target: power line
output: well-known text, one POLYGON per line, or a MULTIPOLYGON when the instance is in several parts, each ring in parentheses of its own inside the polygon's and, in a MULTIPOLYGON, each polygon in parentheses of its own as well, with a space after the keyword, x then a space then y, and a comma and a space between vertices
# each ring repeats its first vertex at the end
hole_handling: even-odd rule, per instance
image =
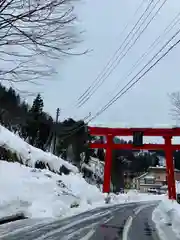
MULTIPOLYGON (((142 70, 138 72, 134 78, 126 84, 124 88, 119 91, 118 94, 115 95, 102 109, 96 113, 96 115, 91 118, 88 122, 72 130, 70 134, 66 135, 63 139, 62 137, 61 140, 64 140, 69 137, 73 135, 77 132, 82 128, 84 127, 91 121, 97 117, 105 111, 115 102, 121 97, 129 90, 146 75, 153 67, 169 53, 174 48, 180 43, 180 40, 179 40, 174 44, 153 64, 135 81, 133 82, 134 79, 151 63, 173 39, 180 33, 180 28, 163 46, 152 58, 143 68, 142 70), (131 82, 131 85, 128 87, 128 86, 131 82), (127 86, 128 88, 126 89, 127 86)), ((169 30, 167 31, 167 29, 171 27, 172 23, 176 20, 176 18, 180 16, 180 13, 177 14, 177 15, 172 21, 166 28, 164 31, 165 33, 169 32, 169 30)), ((149 48, 150 49, 153 45, 154 47, 155 42, 160 39, 161 36, 159 36, 151 45, 149 48)), ((88 120, 88 118, 92 115, 90 114, 84 118, 84 120, 88 120)), ((173 24, 172 29, 179 20, 173 24)), ((142 55, 144 56, 146 53, 142 55)), ((140 60, 142 58, 141 56, 140 60)))
MULTIPOLYGON (((123 42, 120 46, 115 52, 113 55, 102 70, 98 75, 96 78, 86 90, 78 99, 78 101, 80 101, 87 95, 90 90, 91 92, 91 88, 93 88, 96 83, 97 82, 99 77, 101 77, 101 76, 106 69, 109 65, 113 59, 120 50, 127 39, 128 39, 132 32, 134 30, 141 20, 146 12, 147 12, 154 0, 151 0, 151 1, 146 8, 145 12, 144 12, 136 23, 127 36, 123 42)), ((140 5, 139 5, 132 18, 132 21, 144 3, 144 0, 143 0, 140 5)), ((125 27, 121 33, 120 36, 122 36, 122 35, 130 24, 131 23, 131 19, 130 21, 125 27)))
MULTIPOLYGON (((94 85, 92 85, 90 91, 81 98, 78 103, 78 108, 80 108, 83 104, 89 100, 89 99, 94 93, 104 82, 106 78, 105 78, 103 82, 101 83, 101 81, 108 71, 113 65, 116 60, 118 60, 119 56, 120 55, 116 56, 116 54, 118 54, 121 49, 128 39, 131 34, 138 25, 141 20, 142 20, 144 16, 148 11, 152 4, 154 0, 151 0, 151 1, 148 5, 145 10, 140 17, 134 26, 124 40, 120 46, 115 52, 115 53, 106 66, 101 73, 97 77, 94 85), (100 82, 101 84, 97 87, 97 86, 100 82), (112 59, 115 58, 115 60, 112 59), (89 96, 87 95, 90 94, 89 96), (112 64, 111 62, 112 60, 112 64), (91 92, 92 90, 92 94, 91 92)), ((131 40, 132 38, 130 38, 130 39, 123 49, 120 54, 123 52, 123 51, 127 46, 131 40)), ((137 33, 137 29, 136 31, 133 35, 133 37, 137 33)), ((140 26, 142 26, 143 23, 142 22, 140 26)))
POLYGON ((140 76, 133 82, 134 79, 150 64, 162 51, 180 32, 180 28, 163 46, 151 59, 143 68, 133 79, 128 82, 123 89, 121 89, 117 95, 110 101, 99 111, 86 123, 75 129, 73 130, 75 131, 71 131, 71 134, 70 134, 63 139, 63 140, 74 134, 79 130, 85 126, 87 124, 93 120, 105 111, 115 102, 127 92, 137 83, 151 70, 171 51, 180 43, 180 39, 175 43, 160 57, 140 76), (127 89, 126 87, 130 84, 130 85, 127 89))
POLYGON ((83 120, 84 122, 85 123, 81 125, 77 127, 76 127, 73 129, 71 128, 67 130, 71 133, 68 134, 65 134, 65 136, 60 138, 61 141, 63 141, 67 139, 75 134, 89 123, 88 118, 92 117, 91 116, 91 114, 90 112, 88 116, 87 114, 86 118, 85 116, 83 120), (87 121, 87 122, 84 121, 88 120, 87 121))
MULTIPOLYGON (((179 18, 180 16, 180 11, 165 29, 164 28, 163 34, 159 35, 154 41, 148 48, 146 52, 142 54, 142 55, 135 63, 128 72, 126 76, 122 78, 124 79, 122 80, 126 80, 140 64, 148 54, 150 54, 152 49, 153 49, 161 42, 161 38, 167 35, 177 24, 180 20, 179 18)), ((121 82, 120 80, 116 86, 115 85, 114 91, 116 91, 118 89, 121 82)))
MULTIPOLYGON (((110 75, 117 66, 121 61, 127 54, 132 48, 149 25, 153 20, 156 16, 167 0, 164 0, 163 4, 161 5, 153 16, 150 20, 146 25, 144 28, 136 38, 134 41, 123 55, 118 61, 119 56, 118 58, 117 56, 117 61, 115 66, 114 67, 112 63, 112 65, 113 67, 108 74, 102 81, 98 87, 85 99, 84 100, 79 106, 80 107, 86 103, 90 98, 101 86, 110 75)), ((156 2, 156 5, 153 7, 155 8, 158 2, 156 2)), ((147 17, 152 13, 150 12, 147 17)), ((139 30, 142 25, 137 29, 139 30)), ((126 47, 128 44, 124 47, 126 48, 126 47)), ((134 33, 133 37, 135 35, 134 33)), ((123 52, 124 51, 120 52, 123 53, 123 52)), ((128 42, 129 43, 131 40, 128 42)))
MULTIPOLYGON (((140 76, 138 77, 136 81, 133 82, 134 79, 150 64, 162 51, 180 32, 180 28, 163 46, 151 59, 143 68, 132 80, 128 82, 122 90, 110 101, 99 111, 86 123, 74 129, 71 133, 67 135, 63 138, 60 139, 63 140, 64 140, 74 134, 82 128, 86 126, 86 124, 87 124, 93 120, 101 114, 107 109, 115 102, 127 92, 138 82, 154 67, 171 51, 180 43, 180 39, 174 44, 160 57, 140 76), (126 87, 131 83, 131 84, 127 89, 126 87)), ((88 116, 83 119, 87 119, 86 120, 91 116, 89 114, 88 116)))
MULTIPOLYGON (((94 119, 96 117, 92 117, 87 123, 84 123, 86 124, 75 129, 71 132, 72 133, 68 135, 64 138, 67 138, 72 135, 74 134, 88 123, 94 119)), ((164 31, 165 32, 167 31, 165 30, 169 30, 168 29, 180 14, 180 13, 179 13, 166 28, 164 31)), ((158 41, 161 36, 159 36, 152 44, 149 48, 149 49, 153 47, 151 46, 154 46, 155 42, 158 41)), ((155 14, 160 10, 165 3, 166 1, 163 2, 163 3, 155 14)), ((84 120, 88 120, 88 118, 92 115, 89 115, 85 117, 84 120)), ((141 57, 142 59, 145 54, 147 55, 147 53, 146 53, 141 57)), ((176 22, 177 23, 176 21, 172 27, 175 26, 176 22)), ((98 117, 100 115, 99 111, 98 113, 98 117)))
MULTIPOLYGON (((147 52, 143 54, 140 58, 134 65, 132 69, 136 67, 137 63, 141 60, 146 56, 148 55, 148 50, 149 50, 154 46, 158 46, 156 45, 160 42, 161 34, 151 45, 148 49, 147 52)), ((180 13, 177 14, 177 15, 165 29, 164 32, 164 34, 166 34, 176 25, 179 20, 175 21, 180 15, 180 13)), ((104 111, 113 104, 114 100, 111 104, 111 102, 114 98, 110 101, 110 105, 108 106, 109 103, 104 106, 101 110, 103 110, 102 112, 104 111)), ((101 114, 101 113, 99 110, 98 113, 88 121, 88 123, 93 120, 93 119, 101 114)), ((163 48, 164 50, 164 47, 176 36, 173 36, 165 45, 163 48)), ((74 130, 74 133, 70 134, 71 135, 73 134, 81 128, 85 126, 81 126, 81 127, 74 130)), ((133 81, 136 76, 143 71, 146 66, 131 80, 133 81)), ((151 66, 149 70, 161 60, 160 58, 153 66, 151 66)), ((153 58, 152 60, 162 51, 161 49, 153 58)), ((122 90, 126 89, 125 88, 131 81, 118 93, 119 94, 122 90)), ((146 73, 145 71, 145 73, 139 78, 142 78, 146 73)), ((124 95, 127 90, 126 91, 121 94, 124 95)), ((175 35, 176 35, 180 32, 178 31, 175 35)), ((119 99, 120 95, 119 97, 117 95, 114 97, 118 97, 119 99)), ((162 56, 161 58, 165 57, 166 56, 162 56)), ((147 65, 151 62, 150 60, 147 65)), ((88 116, 86 119, 87 119, 90 117, 88 116)), ((167 55, 168 51, 167 53, 164 55, 167 55)), ((177 42, 176 46, 178 44, 177 42)), ((170 48, 169 51, 171 50, 170 48)), ((134 82, 133 85, 135 84, 134 82)), ((115 101, 117 100, 116 98, 115 101)), ((130 87, 131 89, 131 86, 130 87)))
MULTIPOLYGON (((121 55, 117 56, 117 57, 114 62, 117 60, 116 64, 113 66, 114 63, 112 63, 110 67, 113 67, 105 78, 101 80, 101 79, 98 81, 99 85, 95 88, 93 88, 91 93, 90 95, 83 98, 79 104, 79 108, 87 102, 90 98, 101 86, 110 75, 113 71, 119 64, 121 61, 127 54, 132 48, 139 39, 140 37, 148 27, 150 24, 154 19, 157 15, 161 9, 167 1, 168 0, 164 0, 160 7, 158 9, 145 26, 140 32, 133 42, 129 47, 125 53, 123 54, 119 60, 118 59, 120 56, 121 55)), ((153 6, 153 8, 149 14, 146 17, 144 21, 139 27, 133 35, 132 38, 134 37, 141 28, 143 25, 143 24, 148 18, 157 5, 160 1, 160 0, 153 6)), ((124 53, 123 52, 131 41, 133 39, 130 39, 123 49, 120 54, 124 53)))
POLYGON ((157 64, 171 51, 180 43, 180 40, 179 40, 168 49, 161 57, 156 60, 154 64, 153 64, 140 76, 133 82, 134 79, 150 64, 162 51, 180 32, 180 28, 171 38, 171 39, 166 42, 163 46, 148 62, 143 68, 143 69, 136 74, 120 91, 99 111, 95 114, 95 116, 91 118, 89 122, 96 118, 97 117, 105 111, 114 103, 121 97, 137 83, 157 64), (128 87, 129 83, 131 85, 128 87))

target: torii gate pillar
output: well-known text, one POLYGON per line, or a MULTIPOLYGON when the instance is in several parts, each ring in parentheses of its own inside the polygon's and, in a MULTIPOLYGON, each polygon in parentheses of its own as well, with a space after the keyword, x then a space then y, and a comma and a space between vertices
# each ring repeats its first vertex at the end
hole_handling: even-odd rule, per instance
POLYGON ((164 136, 165 144, 165 151, 166 165, 167 179, 168 187, 168 191, 169 199, 175 200, 176 198, 176 190, 175 185, 174 168, 173 156, 172 147, 172 136, 166 136, 165 138, 164 136))
POLYGON ((109 193, 110 191, 111 174, 112 164, 112 147, 113 139, 113 135, 109 134, 107 136, 107 141, 106 146, 107 144, 105 158, 104 176, 103 192, 105 193, 109 193))

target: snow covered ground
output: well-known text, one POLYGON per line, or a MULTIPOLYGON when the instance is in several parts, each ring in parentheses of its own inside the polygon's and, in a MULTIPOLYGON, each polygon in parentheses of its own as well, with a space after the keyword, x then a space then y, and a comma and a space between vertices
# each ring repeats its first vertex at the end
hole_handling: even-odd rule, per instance
POLYGON ((167 199, 164 199, 154 211, 153 214, 152 218, 156 225, 159 235, 162 240, 176 239, 180 239, 180 227, 179 229, 180 223, 180 204, 179 204, 175 201, 171 201, 167 199), (177 238, 173 238, 174 235, 177 238))
MULTIPOLYGON (((37 218, 41 217, 45 218, 64 217, 79 213, 96 207, 105 205, 105 194, 101 193, 97 187, 89 184, 85 181, 79 173, 72 173, 69 175, 60 175, 53 173, 48 170, 43 170, 27 167, 18 163, 9 163, 5 161, 0 161, 0 187, 1 191, 0 200, 0 217, 22 212, 27 216, 31 218, 37 218), (79 207, 71 207, 75 205, 79 207)), ((162 199, 164 196, 156 196, 145 194, 140 194, 134 191, 132 191, 127 194, 115 195, 111 194, 111 198, 112 200, 110 204, 115 204, 136 201, 145 201, 149 200, 162 199)))
MULTIPOLYGON (((179 238, 180 240, 180 227, 179 229, 180 223, 180 204, 177 203, 177 201, 173 201, 166 198, 164 198, 160 203, 156 209, 154 210, 152 218, 155 223, 158 230, 159 235, 162 240, 174 239, 172 237, 174 234, 178 240, 179 238)), ((179 193, 180 193, 180 182, 176 182, 176 192, 179 193)))
POLYGON ((80 174, 60 175, 53 173, 48 170, 35 169, 21 165, 18 163, 9 163, 5 161, 0 161, 0 187, 1 191, 0 200, 0 217, 19 212, 24 212, 27 217, 57 217, 75 213, 84 209, 88 209, 92 202, 103 202, 104 195, 94 186, 87 184, 80 174), (81 204, 80 208, 70 208, 74 204, 81 204))

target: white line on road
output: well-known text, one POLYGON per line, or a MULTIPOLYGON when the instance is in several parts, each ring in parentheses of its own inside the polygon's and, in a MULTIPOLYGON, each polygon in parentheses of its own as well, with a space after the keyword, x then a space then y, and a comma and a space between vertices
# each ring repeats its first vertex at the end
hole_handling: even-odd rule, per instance
POLYGON ((141 206, 135 209, 135 215, 137 215, 145 208, 149 207, 150 205, 149 206, 145 205, 146 206, 141 206))
POLYGON ((105 210, 105 211, 100 212, 82 219, 76 221, 75 219, 74 221, 59 228, 55 228, 54 230, 50 231, 42 236, 36 238, 36 240, 43 240, 45 238, 49 238, 47 237, 53 236, 53 234, 59 233, 78 224, 80 224, 89 220, 93 220, 94 218, 94 222, 95 221, 101 217, 107 216, 107 215, 111 213, 109 210, 105 210))
POLYGON ((134 217, 130 216, 128 218, 124 226, 122 236, 122 240, 128 240, 128 235, 130 228, 132 224, 133 219, 144 209, 150 206, 151 205, 153 204, 151 204, 149 205, 142 206, 135 208, 136 209, 132 212, 134 212, 134 217))
POLYGON ((122 235, 122 240, 128 240, 128 233, 130 228, 132 224, 133 218, 132 216, 129 216, 124 226, 124 227, 122 235))
POLYGON ((114 216, 112 216, 108 218, 104 221, 104 224, 108 223, 108 222, 114 218, 114 216))
POLYGON ((87 233, 84 237, 80 238, 80 240, 88 240, 94 235, 95 231, 93 228, 92 230, 87 233))
MULTIPOLYGON (((76 236, 82 232, 86 229, 88 230, 91 229, 84 237, 86 237, 88 236, 93 229, 95 229, 95 227, 100 223, 98 222, 94 223, 93 223, 89 225, 86 227, 81 228, 77 230, 76 228, 72 230, 72 232, 67 235, 63 237, 61 237, 61 240, 68 240, 73 239, 74 236, 76 236)), ((79 239, 83 239, 83 236, 82 238, 79 239)))

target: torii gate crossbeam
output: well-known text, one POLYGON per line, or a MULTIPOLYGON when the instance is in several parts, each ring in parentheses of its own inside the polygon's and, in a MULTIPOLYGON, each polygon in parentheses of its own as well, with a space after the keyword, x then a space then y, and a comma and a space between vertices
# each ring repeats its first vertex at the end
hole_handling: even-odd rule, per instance
POLYGON ((88 127, 89 134, 96 136, 105 136, 107 141, 104 143, 90 143, 90 148, 102 148, 106 149, 104 176, 103 192, 109 193, 110 191, 111 172, 112 160, 112 150, 116 149, 120 149, 143 150, 143 149, 150 150, 164 150, 165 154, 166 162, 166 169, 167 175, 168 191, 169 199, 176 199, 176 195, 175 180, 174 174, 173 151, 176 150, 180 150, 180 145, 172 145, 172 140, 171 142, 173 136, 180 136, 180 128, 116 128, 94 127, 88 127), (166 142, 163 144, 144 144, 141 146, 135 146, 132 144, 117 144, 112 141, 115 136, 132 136, 136 132, 142 132, 144 136, 162 136, 166 142))

